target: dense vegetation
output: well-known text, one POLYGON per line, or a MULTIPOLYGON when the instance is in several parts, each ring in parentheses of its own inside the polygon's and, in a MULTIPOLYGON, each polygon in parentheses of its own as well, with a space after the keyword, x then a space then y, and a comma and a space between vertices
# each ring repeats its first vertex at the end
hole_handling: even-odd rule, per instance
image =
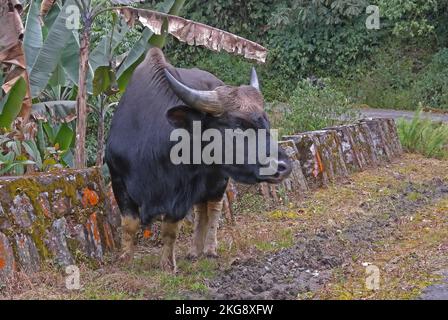
MULTIPOLYGON (((430 107, 448 109, 447 93, 448 89, 448 63, 447 38, 448 0, 377 0, 373 1, 355 0, 323 0, 305 1, 283 0, 247 1, 219 0, 215 1, 189 0, 181 13, 185 16, 239 34, 264 45, 269 49, 268 64, 259 67, 262 74, 264 94, 269 101, 277 100, 287 102, 299 81, 312 75, 332 79, 334 84, 356 103, 377 107, 405 109, 416 109, 419 101, 430 107), (380 30, 367 30, 365 23, 367 18, 366 7, 371 4, 380 6, 380 30)), ((238 84, 246 81, 251 63, 235 57, 209 52, 200 48, 186 46, 173 41, 167 49, 174 63, 186 66, 198 66, 214 72, 227 82, 238 84)))

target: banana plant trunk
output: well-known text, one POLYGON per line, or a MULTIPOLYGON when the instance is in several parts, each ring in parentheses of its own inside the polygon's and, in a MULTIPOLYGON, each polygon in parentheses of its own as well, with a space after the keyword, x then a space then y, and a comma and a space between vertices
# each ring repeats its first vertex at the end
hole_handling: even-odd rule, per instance
POLYGON ((86 167, 86 155, 85 148, 86 138, 87 116, 87 77, 89 64, 90 24, 86 23, 82 32, 80 42, 79 75, 77 101, 77 120, 76 133, 75 156, 74 166, 79 169, 86 167))
POLYGON ((98 140, 97 150, 96 161, 96 166, 101 167, 103 166, 104 156, 104 147, 105 141, 104 137, 105 133, 105 100, 107 99, 101 98, 100 101, 99 119, 98 124, 97 140, 98 140))

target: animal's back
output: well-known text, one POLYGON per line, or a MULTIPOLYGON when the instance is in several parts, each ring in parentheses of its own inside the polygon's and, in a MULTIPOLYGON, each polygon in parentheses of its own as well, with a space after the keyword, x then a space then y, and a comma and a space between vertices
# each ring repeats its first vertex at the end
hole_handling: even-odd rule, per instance
POLYGON ((207 72, 197 69, 186 69, 174 68, 164 60, 163 55, 159 49, 151 49, 142 63, 137 67, 119 104, 113 118, 107 143, 106 156, 106 161, 111 171, 111 175, 119 176, 123 182, 129 195, 138 207, 148 207, 152 215, 164 214, 168 211, 177 211, 177 214, 186 214, 188 203, 184 207, 180 204, 191 197, 193 192, 200 192, 200 190, 190 190, 194 187, 194 181, 187 181, 192 178, 185 174, 185 167, 172 165, 169 156, 171 147, 174 143, 169 140, 172 128, 166 117, 167 110, 175 106, 184 104, 174 93, 165 79, 163 69, 166 68, 180 80, 191 87, 202 90, 210 90, 224 84, 219 79, 207 72))

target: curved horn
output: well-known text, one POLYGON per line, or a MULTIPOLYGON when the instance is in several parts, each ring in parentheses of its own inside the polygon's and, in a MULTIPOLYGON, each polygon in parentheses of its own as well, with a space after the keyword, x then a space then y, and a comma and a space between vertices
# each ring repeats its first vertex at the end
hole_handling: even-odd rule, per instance
POLYGON ((179 81, 166 69, 164 69, 165 74, 168 81, 171 87, 178 97, 182 100, 189 106, 200 111, 208 113, 214 115, 221 115, 224 111, 223 107, 219 100, 217 92, 213 90, 211 91, 203 91, 194 89, 189 87, 185 85, 179 81))
POLYGON ((251 72, 251 76, 250 85, 259 91, 260 91, 259 81, 258 78, 257 73, 255 69, 255 67, 253 67, 251 72))

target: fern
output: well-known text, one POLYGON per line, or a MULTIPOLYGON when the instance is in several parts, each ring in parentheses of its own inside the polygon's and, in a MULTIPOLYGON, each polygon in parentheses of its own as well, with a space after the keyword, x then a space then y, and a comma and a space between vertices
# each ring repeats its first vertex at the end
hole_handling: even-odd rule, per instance
POLYGON ((423 154, 427 157, 440 158, 448 158, 448 125, 439 123, 435 123, 428 119, 423 119, 421 115, 423 113, 419 108, 411 122, 401 118, 397 123, 399 136, 403 147, 407 152, 414 152, 423 154))

